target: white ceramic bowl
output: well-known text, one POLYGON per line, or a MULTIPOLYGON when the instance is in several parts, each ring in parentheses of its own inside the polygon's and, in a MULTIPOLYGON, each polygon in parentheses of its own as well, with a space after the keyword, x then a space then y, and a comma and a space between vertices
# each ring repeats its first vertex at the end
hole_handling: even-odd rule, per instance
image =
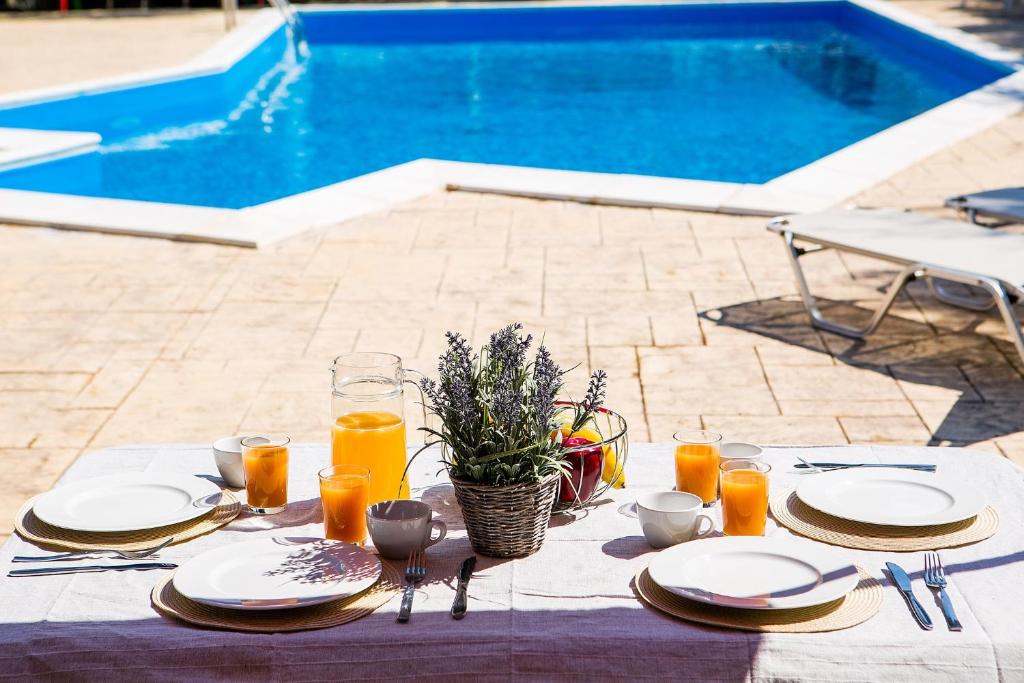
POLYGON ((720 445, 720 455, 723 460, 734 459, 741 459, 759 461, 763 453, 763 449, 755 444, 740 442, 727 442, 720 445))
POLYGON ((245 488, 245 479, 241 453, 242 449, 241 442, 246 436, 242 435, 221 438, 214 442, 212 446, 216 465, 222 478, 229 487, 236 488, 245 488))

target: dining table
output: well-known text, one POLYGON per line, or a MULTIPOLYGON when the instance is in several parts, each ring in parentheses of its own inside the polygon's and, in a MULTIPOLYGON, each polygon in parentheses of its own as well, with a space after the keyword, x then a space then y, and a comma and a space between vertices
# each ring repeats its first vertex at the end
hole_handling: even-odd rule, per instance
MULTIPOLYGON (((0 678, 63 680, 322 680, 411 679, 500 681, 518 679, 543 680, 834 681, 1024 682, 1024 469, 997 454, 962 448, 875 446, 764 447, 773 495, 814 474, 793 467, 798 461, 925 462, 980 489, 1000 517, 998 532, 982 542, 938 551, 948 577, 948 593, 964 627, 960 633, 947 630, 935 598, 923 582, 924 554, 838 549, 884 585, 881 611, 867 621, 845 630, 815 633, 759 633, 701 625, 668 616, 642 603, 633 590, 634 575, 655 556, 629 509, 640 493, 674 487, 673 444, 631 443, 624 488, 610 489, 587 509, 553 514, 542 549, 528 557, 509 559, 480 557, 468 588, 468 614, 459 621, 450 616, 460 562, 473 554, 451 484, 435 450, 424 451, 409 466, 413 497, 425 501, 448 527, 447 537, 427 549, 428 576, 417 588, 410 621, 397 624, 398 595, 368 616, 333 628, 282 633, 247 633, 201 628, 159 614, 151 604, 150 592, 168 570, 88 573, 26 578, 6 577, 14 556, 44 552, 13 534, 0 550, 0 678), (912 577, 915 592, 936 624, 933 631, 921 629, 883 568, 888 560, 902 565, 912 577)), ((159 559, 180 564, 211 548, 261 537, 323 537, 317 471, 331 460, 327 443, 292 446, 287 511, 263 518, 245 512, 217 531, 161 550, 159 559)), ((209 445, 165 444, 107 448, 85 454, 68 469, 57 485, 119 472, 190 473, 220 482, 209 445)), ((769 518, 766 535, 791 534, 769 518)), ((722 530, 718 506, 707 509, 722 530)))

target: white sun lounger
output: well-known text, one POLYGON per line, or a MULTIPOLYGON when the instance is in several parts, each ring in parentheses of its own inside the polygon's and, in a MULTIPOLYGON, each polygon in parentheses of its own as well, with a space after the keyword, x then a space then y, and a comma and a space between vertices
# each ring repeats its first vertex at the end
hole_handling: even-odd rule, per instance
POLYGON ((990 295, 1006 324, 1018 352, 1024 362, 1024 335, 1012 302, 1024 298, 1024 236, 890 209, 833 210, 774 218, 766 227, 782 237, 806 309, 813 325, 827 331, 854 338, 863 338, 876 330, 898 294, 907 283, 918 278, 938 278, 981 288, 990 295), (903 266, 889 288, 882 303, 866 326, 860 328, 844 325, 825 319, 810 291, 799 260, 804 254, 827 248, 860 254, 903 266), (810 249, 795 245, 795 241, 811 245, 810 249))
POLYGON ((985 216, 1009 223, 1024 223, 1024 187, 998 189, 950 197, 945 200, 946 206, 966 213, 969 220, 973 223, 978 223, 977 216, 985 216))

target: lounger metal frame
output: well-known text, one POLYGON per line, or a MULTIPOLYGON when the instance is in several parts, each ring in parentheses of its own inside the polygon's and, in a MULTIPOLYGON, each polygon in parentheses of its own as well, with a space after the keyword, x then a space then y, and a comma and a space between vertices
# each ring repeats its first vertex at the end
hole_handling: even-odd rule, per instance
MULTIPOLYGON (((1011 294, 1018 300, 1024 299, 1024 290, 992 277, 944 268, 918 262, 908 262, 875 252, 858 249, 816 238, 796 234, 786 228, 788 221, 784 218, 776 218, 768 223, 768 228, 780 235, 784 243, 802 300, 812 324, 821 329, 851 338, 862 339, 876 331, 898 295, 907 284, 919 278, 937 278, 983 289, 991 295, 993 301, 1009 331, 1020 358, 1024 363, 1024 333, 1019 319, 1014 309, 1011 294), (826 319, 817 305, 816 299, 811 292, 799 259, 806 254, 820 251, 828 248, 853 253, 894 263, 903 267, 889 286, 882 302, 864 327, 856 327, 845 325, 826 319), (797 247, 793 240, 799 240, 816 245, 811 248, 797 247)), ((946 300, 952 295, 948 294, 941 299, 946 300)), ((961 299, 955 295, 951 296, 954 300, 961 299)))

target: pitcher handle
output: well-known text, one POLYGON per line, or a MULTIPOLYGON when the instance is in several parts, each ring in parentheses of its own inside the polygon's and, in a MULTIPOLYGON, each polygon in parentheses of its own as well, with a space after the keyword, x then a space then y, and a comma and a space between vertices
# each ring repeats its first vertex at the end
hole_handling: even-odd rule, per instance
MULTIPOLYGON (((427 420, 426 402, 425 395, 419 383, 403 377, 403 384, 410 384, 416 387, 421 399, 420 402, 423 425, 426 426, 427 420)), ((413 373, 424 379, 427 377, 421 372, 411 368, 403 368, 403 375, 407 373, 413 373)), ((423 444, 425 445, 428 440, 428 434, 424 430, 423 435, 423 444)))

